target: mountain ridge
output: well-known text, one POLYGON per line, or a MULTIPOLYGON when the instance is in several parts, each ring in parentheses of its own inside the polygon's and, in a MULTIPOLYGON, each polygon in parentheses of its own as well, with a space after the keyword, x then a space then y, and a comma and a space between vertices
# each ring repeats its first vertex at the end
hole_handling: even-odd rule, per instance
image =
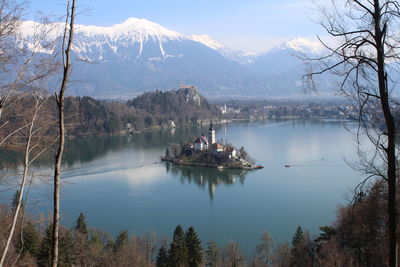
MULTIPOLYGON (((302 51, 313 54, 320 51, 316 44, 304 38, 294 38, 265 52, 256 55, 246 52, 229 48, 212 39, 209 35, 196 35, 186 36, 145 19, 129 18, 122 23, 107 27, 90 26, 77 24, 72 49, 74 59, 81 59, 74 66, 73 80, 84 81, 78 86, 74 86, 69 92, 74 95, 87 95, 100 98, 128 98, 144 92, 157 89, 164 90, 175 88, 181 83, 193 85, 199 88, 205 96, 210 97, 275 97, 297 95, 301 92, 301 63, 293 54, 302 51), (90 65, 82 61, 96 63, 90 65)), ((50 54, 60 51, 57 47, 50 49, 45 46, 50 40, 60 38, 63 28, 63 23, 51 23, 46 25, 47 37, 39 51, 50 54)), ((35 29, 41 24, 30 21, 26 21, 21 24, 21 37, 18 41, 19 45, 29 48, 35 35, 35 29)))

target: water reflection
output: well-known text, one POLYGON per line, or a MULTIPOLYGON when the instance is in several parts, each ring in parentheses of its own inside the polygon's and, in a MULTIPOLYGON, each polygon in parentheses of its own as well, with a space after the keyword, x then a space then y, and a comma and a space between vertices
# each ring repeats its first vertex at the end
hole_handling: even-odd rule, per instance
MULTIPOLYGON (((67 140, 65 146, 65 153, 63 159, 64 166, 71 167, 76 164, 88 163, 105 156, 109 152, 121 151, 125 149, 160 149, 164 153, 165 149, 169 144, 185 142, 191 140, 201 132, 205 132, 208 128, 204 126, 202 127, 188 127, 177 129, 165 129, 157 131, 150 131, 132 135, 116 136, 79 137, 67 140)), ((15 169, 22 165, 23 155, 23 151, 11 151, 4 149, 0 149, 0 169, 15 169)), ((51 149, 34 162, 36 167, 51 167, 54 163, 55 150, 51 149)))
MULTIPOLYGON (((65 146, 65 153, 63 159, 63 165, 70 167, 77 163, 83 163, 90 162, 105 155, 107 153, 111 151, 116 151, 120 150, 126 146, 132 136, 110 136, 106 137, 75 138, 66 141, 65 146)), ((22 165, 23 161, 23 150, 17 151, 4 150, 0 150, 0 158, 1 162, 0 167, 3 169, 15 169, 22 165)), ((54 148, 50 149, 35 161, 34 166, 39 167, 51 167, 54 163, 54 157, 55 153, 54 148)))
POLYGON ((245 179, 250 170, 231 169, 233 170, 222 170, 222 171, 212 168, 185 166, 178 165, 166 162, 168 163, 165 163, 166 171, 174 176, 179 178, 182 184, 187 183, 193 183, 197 185, 202 188, 208 187, 209 196, 212 201, 216 193, 217 186, 223 185, 228 186, 232 185, 236 183, 244 184, 245 179))

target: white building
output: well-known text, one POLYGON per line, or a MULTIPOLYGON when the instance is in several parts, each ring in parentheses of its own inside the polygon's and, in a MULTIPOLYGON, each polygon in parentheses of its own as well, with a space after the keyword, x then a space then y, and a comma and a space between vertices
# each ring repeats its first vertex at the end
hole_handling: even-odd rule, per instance
POLYGON ((176 128, 176 125, 174 121, 173 120, 169 120, 167 124, 169 128, 176 128))
POLYGON ((209 143, 207 138, 203 135, 199 137, 195 140, 194 145, 194 150, 201 151, 207 149, 208 149, 208 147, 209 143))
POLYGON ((216 136, 215 129, 213 127, 212 121, 211 121, 209 129, 208 142, 211 145, 216 143, 216 136))

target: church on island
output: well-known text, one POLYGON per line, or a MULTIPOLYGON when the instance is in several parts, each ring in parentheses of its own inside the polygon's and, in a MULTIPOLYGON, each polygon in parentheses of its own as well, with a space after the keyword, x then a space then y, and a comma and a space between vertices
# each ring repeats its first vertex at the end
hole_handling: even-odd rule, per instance
POLYGON ((234 147, 230 146, 225 146, 216 142, 216 133, 211 120, 211 123, 209 129, 208 137, 206 137, 203 133, 202 136, 197 137, 193 144, 192 148, 196 151, 210 150, 212 152, 216 155, 226 156, 229 158, 235 158, 237 155, 236 149, 234 147))
POLYGON ((221 144, 216 141, 216 132, 211 121, 209 129, 208 136, 202 135, 196 138, 194 142, 190 142, 183 145, 173 145, 169 148, 167 148, 165 156, 160 158, 163 161, 172 162, 176 164, 193 166, 208 167, 216 168, 220 170, 227 168, 228 169, 259 169, 264 167, 260 165, 255 165, 243 148, 241 148, 238 152, 233 145, 225 144, 226 145, 221 144))

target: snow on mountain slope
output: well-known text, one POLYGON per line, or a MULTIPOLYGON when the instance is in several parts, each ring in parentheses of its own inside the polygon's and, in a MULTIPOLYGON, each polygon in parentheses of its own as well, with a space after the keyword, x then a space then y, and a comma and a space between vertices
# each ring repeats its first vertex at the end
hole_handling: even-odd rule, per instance
MULTIPOLYGON (((275 47, 270 50, 259 55, 252 53, 234 49, 225 46, 206 34, 185 36, 177 32, 168 29, 158 24, 145 19, 133 18, 129 18, 125 22, 108 27, 104 27, 81 25, 75 25, 75 36, 73 49, 80 58, 91 61, 105 60, 111 56, 117 56, 122 59, 141 58, 146 42, 151 42, 157 47, 158 53, 152 59, 157 60, 164 59, 168 57, 178 57, 182 54, 170 54, 164 49, 164 44, 171 41, 186 41, 191 40, 202 44, 216 51, 229 60, 235 61, 244 64, 248 64, 266 56, 284 51, 290 51, 298 53, 311 54, 316 54, 321 52, 323 48, 321 44, 301 37, 295 38, 275 47)), ((20 45, 32 46, 33 39, 36 38, 38 28, 40 27, 40 23, 29 21, 25 21, 21 23, 21 39, 19 40, 20 45)), ((55 51, 46 47, 49 42, 61 37, 64 27, 64 23, 52 23, 45 26, 46 37, 39 51, 50 53, 55 51)))
MULTIPOLYGON (((71 56, 75 59, 81 59, 85 61, 75 61, 72 79, 82 81, 79 86, 70 89, 70 93, 78 95, 88 95, 102 97, 134 95, 144 91, 159 89, 163 90, 174 88, 182 81, 202 88, 205 95, 223 90, 231 92, 237 90, 234 85, 239 83, 238 78, 247 71, 238 63, 227 59, 217 51, 176 32, 167 29, 157 24, 144 19, 130 18, 123 23, 108 27, 103 27, 76 25, 71 56), (87 61, 95 63, 87 65, 87 61)), ((42 42, 42 46, 38 51, 46 53, 60 52, 60 41, 63 30, 63 23, 53 23, 45 26, 46 37, 42 42), (50 49, 45 45, 58 38, 56 45, 50 49)), ((33 47, 36 33, 35 28, 39 28, 40 24, 30 21, 22 22, 21 38, 16 41, 27 49, 33 47)))
POLYGON ((217 51, 226 58, 240 63, 242 64, 246 64, 250 63, 256 58, 256 54, 239 50, 233 49, 230 48, 223 45, 217 41, 215 40, 210 36, 206 34, 201 34, 203 35, 193 35, 189 36, 190 39, 201 43, 217 51))
POLYGON ((311 54, 319 54, 324 51, 324 47, 321 43, 317 41, 313 41, 305 38, 300 37, 296 37, 281 44, 277 46, 266 52, 266 53, 275 52, 283 50, 291 50, 298 53, 311 54))
MULTIPOLYGON (((179 33, 167 29, 158 24, 145 19, 129 18, 125 22, 108 27, 103 27, 80 25, 75 25, 75 35, 74 39, 73 50, 80 58, 91 61, 96 61, 101 60, 113 53, 121 58, 127 59, 132 57, 137 58, 141 57, 145 43, 150 42, 155 43, 158 47, 158 55, 163 58, 177 55, 169 55, 165 50, 163 44, 169 41, 177 41, 187 39, 179 33), (130 54, 126 54, 127 51, 123 49, 132 47, 136 48, 130 54)), ((29 21, 24 21, 21 25, 21 35, 23 40, 32 40, 37 33, 36 29, 40 28, 40 23, 29 21)), ((63 34, 64 23, 52 23, 45 26, 47 37, 43 43, 47 43, 51 40, 55 40, 63 34)), ((52 50, 48 50, 47 53, 52 53, 52 50)))
POLYGON ((288 75, 298 72, 304 73, 304 62, 300 59, 304 57, 315 58, 321 55, 325 51, 321 43, 298 37, 281 44, 259 55, 249 67, 253 72, 268 74, 281 74, 288 73, 288 75))
MULTIPOLYGON (((203 94, 209 97, 229 97, 251 96, 264 97, 298 95, 301 90, 301 76, 304 71, 301 60, 295 56, 296 52, 310 55, 321 54, 322 48, 318 43, 302 38, 296 38, 288 41, 264 53, 257 55, 228 48, 206 35, 185 36, 179 33, 165 28, 158 24, 144 19, 131 18, 122 23, 107 27, 75 25, 75 33, 73 45, 73 58, 97 63, 92 65, 82 61, 75 61, 72 79, 81 81, 79 85, 71 86, 70 93, 77 95, 87 95, 104 98, 127 98, 147 90, 176 88, 181 82, 197 86, 203 94)), ((42 34, 46 37, 37 51, 49 54, 60 52, 60 41, 64 26, 63 22, 47 24, 42 34), (56 45, 48 47, 47 45, 58 38, 56 45)), ((32 21, 21 22, 21 33, 17 40, 17 45, 30 49, 35 49, 35 42, 40 24, 32 21)))
POLYGON ((193 40, 201 43, 215 50, 223 49, 224 47, 225 46, 219 43, 219 42, 215 40, 210 36, 206 34, 203 34, 199 35, 190 35, 189 38, 193 40))

